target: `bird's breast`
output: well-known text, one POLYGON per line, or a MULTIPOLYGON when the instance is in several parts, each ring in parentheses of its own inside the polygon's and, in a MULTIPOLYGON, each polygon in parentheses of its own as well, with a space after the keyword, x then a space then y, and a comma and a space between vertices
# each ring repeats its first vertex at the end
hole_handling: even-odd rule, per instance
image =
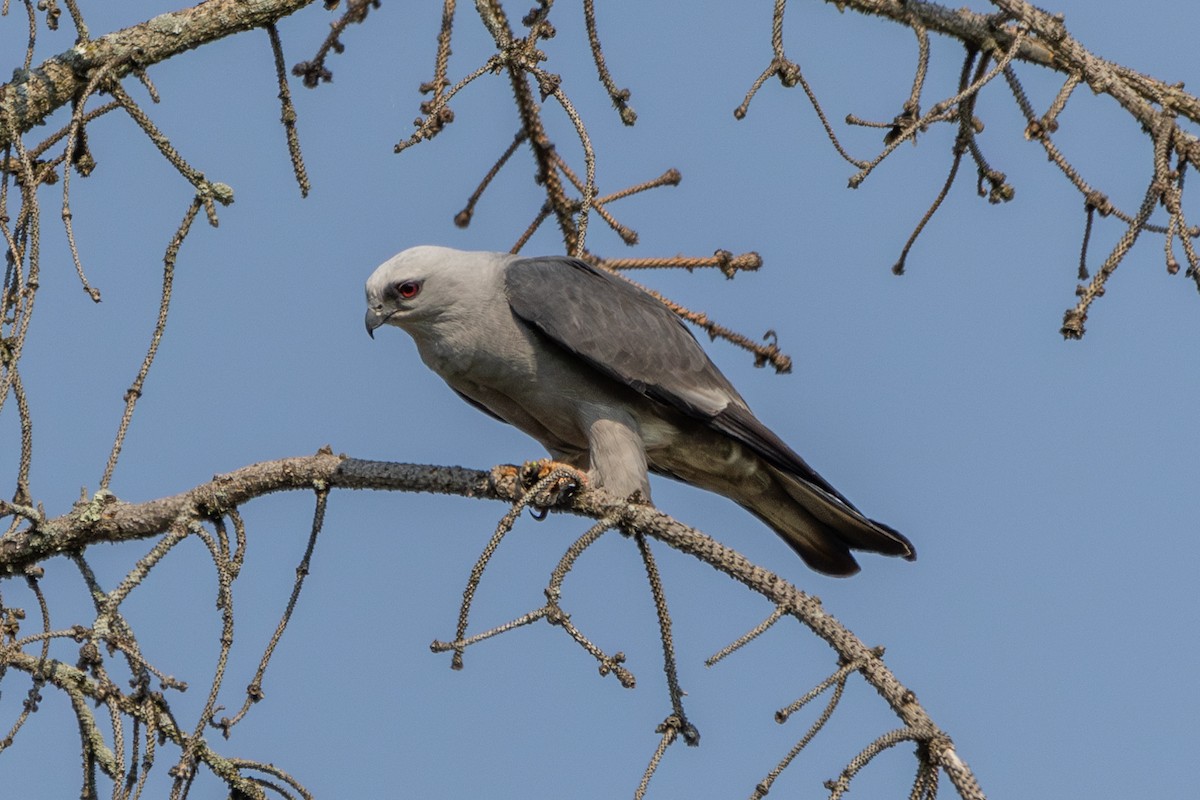
POLYGON ((453 385, 457 381, 468 380, 477 384, 499 388, 512 381, 527 380, 535 373, 535 354, 529 342, 511 322, 500 324, 495 320, 473 318, 444 320, 412 334, 424 364, 453 385))

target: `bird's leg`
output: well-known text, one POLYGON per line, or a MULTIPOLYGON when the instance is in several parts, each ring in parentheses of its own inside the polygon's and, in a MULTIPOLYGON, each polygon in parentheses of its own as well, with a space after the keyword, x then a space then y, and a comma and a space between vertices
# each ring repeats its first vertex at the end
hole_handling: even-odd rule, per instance
POLYGON ((605 409, 605 415, 597 417, 588 424, 587 433, 589 444, 590 476, 594 485, 602 488, 619 500, 644 504, 651 503, 647 460, 644 443, 635 420, 628 414, 612 409, 605 409))

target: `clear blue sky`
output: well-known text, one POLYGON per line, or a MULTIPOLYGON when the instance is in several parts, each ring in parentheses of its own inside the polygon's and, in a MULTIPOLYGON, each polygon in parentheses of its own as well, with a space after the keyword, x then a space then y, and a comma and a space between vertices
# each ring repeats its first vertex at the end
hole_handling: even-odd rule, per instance
MULTIPOLYGON (((981 101, 984 152, 1017 188, 1014 202, 996 208, 975 197, 971 176, 959 182, 896 279, 889 269, 948 169, 952 131, 935 130, 895 155, 857 192, 844 188, 853 169, 834 154, 802 93, 768 82, 742 123, 731 112, 770 57, 770 6, 598 3, 608 64, 640 115, 635 129, 621 127, 593 77, 578 4, 557 3, 550 64, 592 127, 602 192, 680 168, 683 184, 611 206, 642 240, 630 250, 594 218, 588 245, 603 256, 760 251, 765 268, 728 282, 717 272, 634 276, 754 337, 772 327, 796 366, 779 377, 722 342, 708 349, 763 419, 867 512, 909 535, 920 552, 915 564, 866 556, 860 576, 841 581, 811 574, 762 524, 728 501, 667 482, 655 486, 657 504, 811 592, 867 643, 887 645, 886 660, 958 746, 991 797, 1191 797, 1200 705, 1195 688, 1199 502, 1195 486, 1200 375, 1186 348, 1200 335, 1200 299, 1189 279, 1166 274, 1160 237, 1144 236, 1093 309, 1083 342, 1063 342, 1057 328, 1073 299, 1083 201, 1031 142, 1003 85, 981 101)), ((468 231, 451 220, 518 126, 503 77, 486 77, 460 97, 454 123, 437 139, 397 156, 391 146, 408 135, 431 70, 440 3, 388 3, 343 36, 347 52, 330 60, 335 82, 312 92, 293 84, 313 194, 302 202, 290 175, 266 34, 241 35, 151 69, 164 101, 151 114, 191 164, 237 192, 216 231, 199 221, 180 254, 172 315, 111 488, 129 502, 170 495, 244 464, 331 447, 358 457, 481 467, 542 456, 536 443, 467 407, 423 367, 401 331, 362 332, 362 282, 380 261, 415 243, 507 250, 542 202, 522 151, 485 196, 468 231)), ((451 637, 467 572, 505 508, 465 499, 335 493, 305 592, 265 682, 265 697, 219 752, 275 762, 322 797, 630 797, 658 739, 653 729, 669 711, 651 602, 633 545, 613 533, 594 548, 566 583, 565 608, 601 648, 625 651, 639 687, 625 691, 559 630, 534 625, 470 649, 462 673, 427 645, 451 637)), ((123 403, 153 329, 164 249, 192 195, 132 123, 113 114, 89 130, 98 171, 73 185, 76 232, 88 277, 105 295, 97 307, 80 291, 57 224, 58 188, 45 189, 43 280, 22 371, 34 413, 34 495, 54 515, 97 486, 123 403)), ((672 747, 652 784, 651 797, 745 796, 805 731, 811 712, 779 727, 771 716, 835 668, 832 652, 796 626, 783 625, 713 670, 702 661, 770 613, 766 603, 704 566, 659 546, 690 717, 703 736, 701 748, 672 747)), ((832 117, 892 118, 908 93, 916 43, 906 30, 815 3, 790 3, 785 40, 832 117)), ((181 723, 190 728, 216 657, 215 576, 198 541, 169 557, 125 606, 149 659, 193 688, 176 702, 181 723)), ((250 504, 248 566, 235 587, 236 647, 222 703, 235 709, 284 602, 306 538, 312 498, 295 493, 250 504)), ((1178 3, 1060 2, 1070 30, 1097 53, 1168 81, 1197 81, 1193 31, 1178 3)), ((1133 122, 1081 89, 1056 140, 1088 180, 1133 211, 1151 173, 1151 151, 1133 122)), ((584 521, 523 519, 501 550, 475 598, 475 631, 539 607, 546 576, 584 521)), ((78 742, 65 697, 48 690, 41 710, 0 760, 0 782, 13 797, 64 797, 79 791, 78 742)), ((899 723, 857 678, 825 735, 774 786, 781 796, 816 796, 864 744, 899 723)), ((913 767, 905 745, 862 774, 853 796, 903 796, 913 767)), ((333 18, 317 4, 281 25, 289 65, 311 57, 333 18)), ((46 563, 59 627, 91 620, 70 564, 46 563)), ((469 4, 462 7, 450 72, 460 77, 486 59, 486 37, 469 4)), ((145 1, 84 5, 95 35, 176 7, 145 1)), ((91 562, 110 588, 150 546, 94 548, 91 562)), ((928 107, 958 74, 958 50, 936 39, 928 107)), ((0 486, 11 486, 18 427, 10 405, 0 427, 0 486)), ((24 41, 23 9, 0 20, 0 49, 15 67, 24 41)), ((1045 108, 1060 84, 1048 71, 1022 66, 1035 107, 1045 108)), ((0 700, 0 729, 14 719, 27 687, 10 673, 0 700)), ((874 154, 879 134, 838 128, 856 156, 874 154)), ((564 118, 550 114, 561 149, 582 172, 582 160, 564 118)), ((1093 265, 1121 232, 1106 222, 1094 237, 1093 265)), ((44 55, 68 48, 73 35, 64 29, 44 39, 44 55)), ((549 227, 525 251, 562 252, 549 227)), ((3 586, 5 603, 35 607, 19 585, 3 586)), ((211 779, 194 796, 224 796, 211 779)), ((159 782, 175 752, 160 751, 159 782)))

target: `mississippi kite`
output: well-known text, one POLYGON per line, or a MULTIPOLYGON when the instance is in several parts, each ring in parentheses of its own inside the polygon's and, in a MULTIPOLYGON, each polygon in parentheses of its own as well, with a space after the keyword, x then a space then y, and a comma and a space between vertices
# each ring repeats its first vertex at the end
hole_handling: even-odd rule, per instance
POLYGON ((654 297, 618 277, 583 262, 565 257, 525 258, 507 254, 422 246, 405 250, 378 267, 366 283, 368 333, 387 323, 410 333, 424 362, 469 403, 534 437, 558 460, 585 472, 590 482, 624 499, 636 491, 650 501, 649 471, 730 497, 770 526, 814 569, 833 575, 851 575, 859 569, 850 549, 915 558, 912 544, 896 530, 866 517, 758 419, 678 317, 654 297))

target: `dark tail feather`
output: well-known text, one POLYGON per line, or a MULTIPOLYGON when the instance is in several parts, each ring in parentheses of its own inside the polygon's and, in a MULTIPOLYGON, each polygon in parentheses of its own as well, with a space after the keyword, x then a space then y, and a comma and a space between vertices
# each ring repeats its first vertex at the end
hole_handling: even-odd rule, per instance
POLYGON ((747 509, 775 531, 801 558, 807 566, 819 572, 833 576, 844 577, 856 574, 860 568, 843 536, 808 512, 783 491, 778 490, 772 495, 758 496, 756 505, 740 503, 747 509))
POLYGON ((743 406, 731 404, 708 422, 710 426, 746 446, 763 460, 763 466, 769 469, 779 487, 752 498, 743 495, 743 505, 765 521, 783 537, 811 567, 835 575, 848 575, 858 571, 858 566, 848 550, 864 550, 914 560, 915 549, 907 538, 888 526, 866 518, 847 499, 743 406))
POLYGON ((750 498, 743 498, 741 504, 775 530, 810 567, 820 572, 835 576, 848 576, 857 573, 860 568, 850 550, 859 550, 915 559, 915 549, 905 537, 890 527, 866 518, 854 508, 800 478, 772 468, 778 488, 750 498))
POLYGON ((773 469, 784 489, 806 512, 833 532, 835 536, 849 548, 901 557, 911 561, 916 559, 915 548, 907 538, 889 526, 867 518, 851 505, 798 477, 773 469))

